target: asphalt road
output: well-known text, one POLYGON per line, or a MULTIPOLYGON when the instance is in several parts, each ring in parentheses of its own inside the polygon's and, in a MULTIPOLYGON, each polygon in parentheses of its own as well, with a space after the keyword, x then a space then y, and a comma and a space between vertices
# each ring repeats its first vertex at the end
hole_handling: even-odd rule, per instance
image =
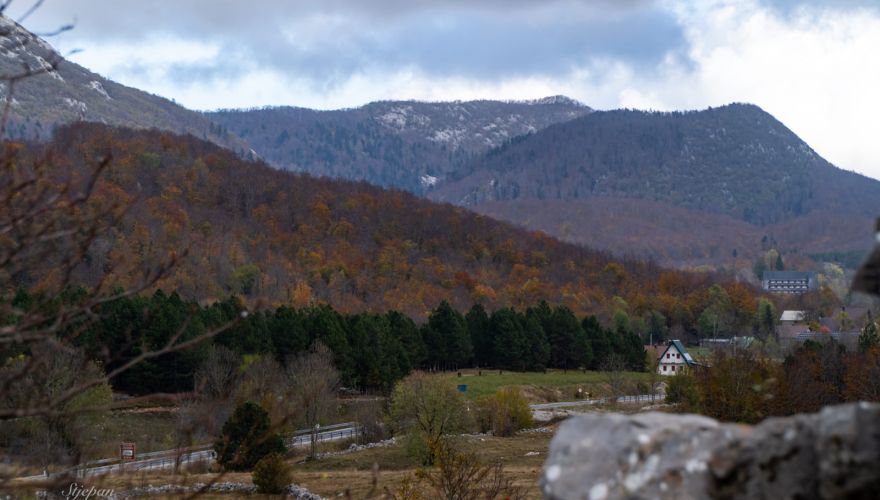
MULTIPOLYGON (((588 399, 573 401, 533 404, 529 405, 532 410, 544 410, 569 407, 573 407, 590 405, 605 404, 609 403, 609 398, 602 398, 600 399, 588 399)), ((622 396, 617 398, 617 402, 623 403, 634 402, 640 402, 663 401, 666 397, 661 394, 654 395, 646 394, 644 395, 622 396)))
MULTIPOLYGON (((73 470, 52 474, 52 477, 73 473, 78 477, 85 477, 126 472, 173 469, 176 465, 182 465, 199 462, 212 461, 217 457, 211 445, 204 445, 182 452, 174 449, 142 454, 138 460, 122 463, 115 459, 106 459, 83 464, 73 470)), ((354 423, 345 423, 325 427, 318 433, 317 440, 321 442, 328 442, 357 437, 357 428, 354 423)), ((285 439, 285 443, 288 448, 309 446, 311 441, 310 430, 304 429, 295 432, 292 437, 285 439)), ((32 476, 21 479, 32 480, 43 480, 46 476, 32 476)))

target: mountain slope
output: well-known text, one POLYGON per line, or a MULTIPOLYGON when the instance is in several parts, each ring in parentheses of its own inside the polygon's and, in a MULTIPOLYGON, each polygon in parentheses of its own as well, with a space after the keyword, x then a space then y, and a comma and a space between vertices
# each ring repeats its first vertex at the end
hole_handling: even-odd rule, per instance
POLYGON ((483 101, 430 103, 411 101, 374 102, 355 109, 324 111, 287 107, 246 110, 226 110, 206 114, 213 120, 252 145, 264 159, 281 168, 316 175, 366 181, 378 185, 422 193, 472 158, 517 136, 535 132, 552 124, 576 118, 590 112, 590 108, 565 97, 557 96, 534 101, 513 102, 483 101))
MULTIPOLYGON (((167 99, 116 83, 64 59, 46 42, 0 14, 0 75, 7 76, 19 74, 26 69, 38 72, 57 63, 57 71, 38 74, 19 81, 15 84, 6 137, 14 139, 47 139, 55 126, 78 121, 91 121, 138 128, 158 128, 179 133, 189 133, 241 152, 247 151, 245 143, 236 137, 224 134, 202 114, 182 107, 167 99)), ((0 88, 0 98, 5 98, 8 89, 0 88)))
POLYGON ((362 183, 314 178, 273 169, 263 164, 245 162, 229 152, 200 140, 153 131, 117 130, 89 123, 59 129, 48 147, 57 168, 75 172, 111 151, 114 161, 98 189, 99 201, 135 200, 125 220, 100 240, 80 271, 83 282, 107 268, 119 266, 112 278, 121 281, 136 275, 171 252, 189 248, 189 255, 160 286, 204 301, 236 293, 250 300, 262 299, 271 304, 326 302, 343 311, 396 309, 421 318, 444 298, 462 309, 479 300, 489 308, 532 305, 543 299, 566 304, 579 313, 609 314, 622 303, 612 297, 622 297, 639 315, 651 307, 691 322, 689 311, 701 311, 706 288, 718 277, 664 272, 652 265, 618 259, 499 222, 458 207, 435 203, 398 191, 387 191, 362 183))
POLYGON ((754 255, 763 236, 771 235, 789 250, 829 251, 854 249, 870 243, 870 219, 880 212, 880 182, 833 167, 777 120, 755 106, 737 104, 698 112, 676 113, 653 113, 634 111, 597 112, 516 140, 465 165, 453 180, 428 193, 435 200, 452 202, 573 241, 619 252, 630 247, 629 253, 654 257, 664 262, 717 261, 738 252, 754 255), (807 220, 816 222, 812 235, 799 228, 807 220), (652 231, 627 231, 642 225, 651 220, 652 231), (663 241, 663 235, 676 235, 675 240, 663 241))

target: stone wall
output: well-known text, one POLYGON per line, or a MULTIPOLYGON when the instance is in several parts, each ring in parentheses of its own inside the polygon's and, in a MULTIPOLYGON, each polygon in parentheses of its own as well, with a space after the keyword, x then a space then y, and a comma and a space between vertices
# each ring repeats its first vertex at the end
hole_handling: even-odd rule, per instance
POLYGON ((880 404, 859 403, 824 408, 820 413, 768 419, 754 427, 721 423, 703 416, 649 413, 631 415, 609 414, 585 414, 565 421, 552 441, 541 484, 545 498, 598 500, 624 498, 667 499, 841 499, 845 498, 880 499, 880 404))

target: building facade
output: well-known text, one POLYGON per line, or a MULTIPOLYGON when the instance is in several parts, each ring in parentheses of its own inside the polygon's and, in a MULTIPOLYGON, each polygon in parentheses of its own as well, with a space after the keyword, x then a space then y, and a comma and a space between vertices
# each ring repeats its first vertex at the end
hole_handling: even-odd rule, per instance
POLYGON ((787 271, 765 271, 762 277, 762 288, 766 291, 774 293, 801 294, 818 288, 817 274, 813 272, 787 271))
POLYGON ((697 364, 688 353, 682 342, 678 340, 671 340, 658 359, 658 366, 657 370, 660 375, 674 375, 685 372, 689 368, 697 364))

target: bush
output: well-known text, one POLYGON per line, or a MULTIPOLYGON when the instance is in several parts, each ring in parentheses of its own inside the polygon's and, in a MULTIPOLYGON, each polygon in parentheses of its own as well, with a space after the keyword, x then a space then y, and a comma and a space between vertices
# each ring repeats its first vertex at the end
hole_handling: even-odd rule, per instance
POLYGON ((283 454, 286 450, 281 438, 277 433, 270 432, 270 420, 267 412, 260 406, 252 402, 245 402, 237 407, 232 415, 223 426, 221 440, 214 445, 218 462, 226 468, 232 470, 249 470, 261 459, 271 453, 278 453, 283 454))
POLYGON ((458 433, 466 429, 469 421, 463 396, 443 378, 414 372, 396 385, 391 397, 391 409, 389 417, 389 423, 395 434, 407 434, 409 439, 420 439, 422 443, 414 442, 408 450, 425 465, 433 464, 434 455, 446 435, 458 433))
POLYGON ((518 500, 527 498, 526 491, 522 488, 514 485, 512 478, 505 474, 501 463, 485 464, 480 461, 476 454, 460 452, 448 443, 441 443, 435 453, 436 468, 428 469, 420 469, 416 474, 416 479, 427 483, 430 489, 422 492, 419 484, 413 484, 406 478, 399 491, 402 495, 398 498, 436 498, 453 499, 518 500))
POLYGON ((666 391, 666 402, 674 404, 679 404, 684 410, 694 412, 699 411, 700 407, 699 401, 700 397, 695 378, 689 374, 678 374, 668 378, 668 383, 666 391))
POLYGON ((527 401, 518 388, 511 387, 498 390, 495 395, 480 400, 479 417, 480 424, 483 431, 491 430, 495 436, 510 436, 519 430, 533 426, 531 410, 527 401))
POLYGON ((282 494, 292 480, 291 470, 289 466, 282 455, 278 453, 271 453, 258 461, 252 473, 252 480, 257 489, 258 493, 269 494, 282 494))

